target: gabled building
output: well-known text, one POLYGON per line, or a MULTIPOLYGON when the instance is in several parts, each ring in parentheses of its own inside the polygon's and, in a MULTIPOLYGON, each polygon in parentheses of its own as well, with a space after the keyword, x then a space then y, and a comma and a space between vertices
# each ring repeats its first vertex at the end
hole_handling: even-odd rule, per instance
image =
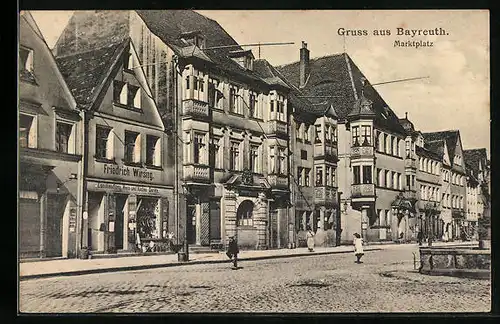
POLYGON ((175 140, 172 149, 177 161, 174 172, 174 212, 178 221, 175 234, 178 242, 186 240, 192 245, 205 246, 219 242, 225 243, 229 236, 237 235, 239 243, 243 248, 264 248, 288 245, 289 202, 288 149, 288 86, 282 82, 264 81, 254 70, 254 57, 250 50, 245 50, 216 22, 193 11, 181 10, 146 11, 78 11, 73 15, 54 48, 58 56, 73 55, 130 39, 137 53, 139 65, 143 70, 166 129, 175 140))
POLYGON ((299 62, 277 67, 278 71, 288 80, 309 97, 315 109, 326 111, 331 106, 338 120, 338 160, 337 164, 338 190, 342 192, 340 205, 342 212, 341 220, 342 242, 352 241, 352 235, 356 232, 361 233, 367 241, 376 241, 398 239, 399 228, 404 225, 409 216, 403 209, 393 209, 393 204, 403 190, 404 161, 403 156, 403 142, 406 134, 397 117, 367 80, 352 60, 346 53, 317 58, 309 60, 309 52, 303 45, 301 58, 299 62))
POLYGON ((423 134, 424 141, 427 143, 433 143, 437 141, 444 141, 446 145, 446 154, 443 161, 443 175, 445 184, 441 191, 446 197, 447 203, 451 211, 451 221, 443 216, 444 226, 444 236, 448 239, 458 239, 462 237, 462 229, 465 224, 466 216, 466 178, 465 163, 463 155, 463 150, 460 137, 460 134, 458 130, 444 131, 428 133, 423 134), (450 196, 448 201, 448 191, 450 196))
POLYGON ((81 179, 82 143, 80 135, 82 131, 81 114, 74 98, 57 67, 56 62, 33 18, 29 12, 25 11, 20 13, 18 65, 19 81, 18 131, 19 139, 19 164, 18 168, 19 202, 19 254, 21 258, 66 257, 75 256, 80 242, 79 234, 82 197, 79 189, 81 179))
POLYGON ((168 232, 175 232, 176 220, 173 211, 173 167, 176 162, 170 149, 174 145, 165 133, 165 128, 145 74, 139 63, 138 54, 131 40, 127 39, 106 46, 57 57, 57 64, 79 106, 86 111, 84 137, 87 144, 84 151, 85 157, 84 187, 85 195, 84 211, 88 215, 83 231, 83 247, 87 247, 91 253, 114 253, 122 251, 136 251, 137 244, 146 244, 151 240, 156 241, 166 237, 168 232))

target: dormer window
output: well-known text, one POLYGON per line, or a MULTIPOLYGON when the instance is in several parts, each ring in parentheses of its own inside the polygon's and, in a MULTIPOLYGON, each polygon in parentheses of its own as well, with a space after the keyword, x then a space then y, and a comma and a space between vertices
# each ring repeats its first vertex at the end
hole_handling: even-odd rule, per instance
POLYGON ((33 50, 24 47, 20 47, 19 52, 19 59, 20 59, 19 63, 21 70, 24 70, 29 72, 33 72, 33 50))
POLYGON ((203 35, 202 36, 201 31, 192 31, 194 32, 189 32, 181 34, 181 39, 187 44, 196 46, 201 49, 205 48, 205 39, 203 35))
POLYGON ((128 71, 132 71, 134 67, 134 60, 133 56, 131 52, 129 52, 125 54, 123 59, 124 69, 124 70, 128 71))
POLYGON ((128 88, 128 105, 133 107, 136 108, 141 108, 141 95, 140 88, 137 86, 129 85, 128 88))
POLYGON ((113 86, 114 86, 113 93, 113 101, 118 104, 130 107, 137 108, 141 108, 141 92, 139 86, 135 86, 119 80, 115 80, 113 86))
POLYGON ((233 51, 229 53, 229 57, 231 58, 243 68, 247 70, 253 70, 253 65, 254 57, 251 51, 252 50, 243 51, 245 50, 240 50, 236 51, 233 51))

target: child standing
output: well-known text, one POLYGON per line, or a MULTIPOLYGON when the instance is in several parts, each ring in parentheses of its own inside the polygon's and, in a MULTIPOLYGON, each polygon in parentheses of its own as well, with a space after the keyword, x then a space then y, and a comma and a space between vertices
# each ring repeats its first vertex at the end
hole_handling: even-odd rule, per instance
POLYGON ((364 255, 363 246, 363 241, 361 237, 358 233, 354 233, 354 238, 353 242, 355 249, 354 253, 357 259, 355 262, 359 264, 360 263, 362 262, 360 260, 363 255, 364 255))

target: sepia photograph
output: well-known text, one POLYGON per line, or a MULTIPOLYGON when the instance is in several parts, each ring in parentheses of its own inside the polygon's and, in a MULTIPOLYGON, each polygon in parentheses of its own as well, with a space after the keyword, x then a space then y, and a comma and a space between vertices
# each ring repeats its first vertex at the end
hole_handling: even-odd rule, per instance
POLYGON ((490 11, 486 10, 164 10, 18 11, 18 117, 17 213, 18 314, 237 313, 427 313, 462 312, 487 313, 491 311, 490 45, 490 11))

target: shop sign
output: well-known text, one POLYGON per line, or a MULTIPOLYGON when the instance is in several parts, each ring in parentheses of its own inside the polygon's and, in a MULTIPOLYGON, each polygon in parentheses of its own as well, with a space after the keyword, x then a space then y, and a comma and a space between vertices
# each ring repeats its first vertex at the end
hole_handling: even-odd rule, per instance
POLYGON ((76 207, 70 207, 69 214, 69 231, 71 232, 75 232, 76 230, 76 223, 77 219, 76 214, 77 214, 76 209, 76 207))
POLYGON ((151 171, 146 168, 140 168, 124 166, 121 166, 113 164, 103 164, 103 173, 105 174, 122 176, 142 179, 150 181, 153 181, 154 177, 153 171, 151 171))
POLYGON ((96 183, 95 185, 95 189, 100 190, 110 190, 114 192, 118 192, 133 193, 138 195, 145 194, 160 194, 160 190, 157 188, 142 186, 137 186, 127 185, 108 183, 96 183))

